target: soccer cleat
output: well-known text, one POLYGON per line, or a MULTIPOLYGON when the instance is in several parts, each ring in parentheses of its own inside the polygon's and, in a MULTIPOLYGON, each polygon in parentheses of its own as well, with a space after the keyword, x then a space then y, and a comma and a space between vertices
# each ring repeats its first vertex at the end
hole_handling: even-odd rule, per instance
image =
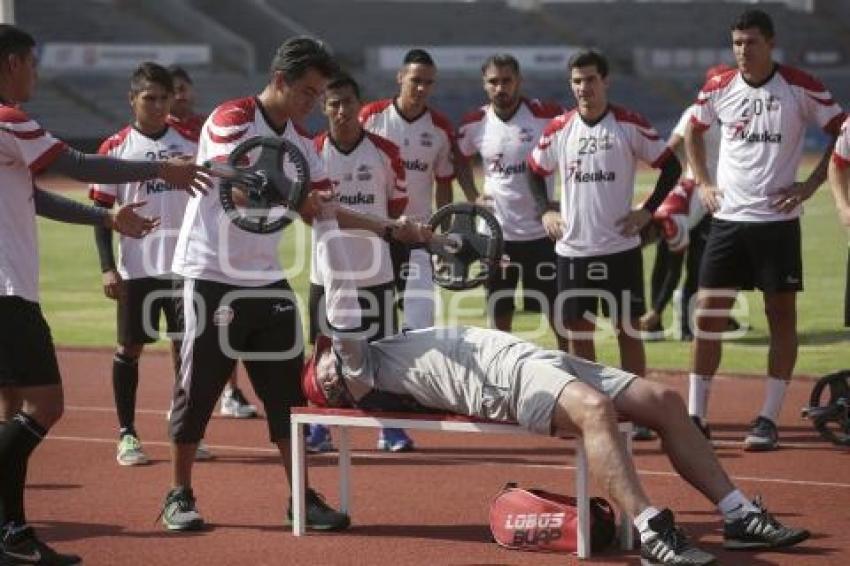
POLYGON ((711 440, 711 434, 709 424, 699 417, 695 415, 689 416, 696 426, 707 440, 711 440))
MULTIPOLYGON (((320 494, 309 487, 305 493, 305 501, 306 527, 313 530, 332 531, 338 531, 346 529, 350 526, 350 517, 346 514, 335 510, 328 505, 320 494)), ((290 525, 292 521, 292 507, 290 498, 290 505, 287 511, 287 520, 290 525)))
POLYGON ((731 550, 739 550, 777 548, 792 546, 804 541, 810 537, 810 532, 804 529, 791 528, 783 526, 762 505, 759 497, 753 502, 758 510, 748 513, 745 517, 724 523, 724 548, 731 550))
POLYGON ((414 450, 414 444, 412 440, 403 429, 393 428, 385 428, 381 429, 377 443, 377 449, 396 453, 399 452, 405 452, 414 450))
POLYGON ((167 495, 161 513, 162 522, 166 529, 174 531, 194 531, 202 529, 204 525, 203 519, 197 510, 192 489, 180 486, 172 489, 167 495))
POLYGON ((639 425, 635 425, 633 428, 632 439, 636 441, 650 441, 656 439, 655 433, 648 427, 639 425))
POLYGON ((220 415, 226 417, 239 418, 243 419, 254 418, 258 416, 257 407, 249 403, 241 391, 238 387, 234 387, 224 392, 221 397, 220 404, 220 415))
POLYGON ((207 446, 202 439, 198 444, 196 449, 195 460, 198 461, 206 461, 213 460, 214 456, 208 446, 207 446))
POLYGON ((0 552, 0 563, 4 566, 69 566, 81 564, 82 560, 79 556, 68 554, 60 554, 38 539, 30 526, 14 532, 9 532, 3 537, 2 548, 0 552))
POLYGON ((775 423, 771 420, 763 416, 759 416, 753 421, 751 430, 744 442, 744 450, 749 451, 770 451, 778 448, 778 432, 775 423))
POLYGON ((332 441, 329 428, 323 425, 315 424, 310 426, 310 432, 306 440, 305 450, 310 453, 314 453, 331 452, 335 450, 332 441))
POLYGON ((665 509, 648 521, 652 533, 649 538, 641 543, 641 562, 643 566, 654 565, 704 566, 716 563, 716 558, 710 554, 691 546, 684 532, 676 526, 672 513, 669 509, 665 509))
POLYGON ((132 466, 143 465, 149 463, 149 459, 143 450, 138 437, 132 434, 123 434, 118 445, 116 459, 119 464, 123 466, 132 466))

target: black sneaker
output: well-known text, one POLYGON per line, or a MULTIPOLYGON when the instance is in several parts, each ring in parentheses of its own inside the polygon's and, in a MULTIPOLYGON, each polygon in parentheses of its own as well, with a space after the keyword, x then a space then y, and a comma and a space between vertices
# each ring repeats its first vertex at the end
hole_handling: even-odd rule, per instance
POLYGON ((756 498, 754 504, 758 510, 750 513, 741 519, 724 522, 724 548, 732 550, 739 550, 777 548, 793 546, 809 538, 810 534, 809 530, 785 527, 768 512, 762 505, 760 499, 756 498))
POLYGON ((707 422, 705 422, 699 417, 695 415, 690 416, 691 419, 706 439, 711 440, 711 435, 710 428, 707 422))
POLYGON ((752 424, 752 428, 744 442, 744 450, 749 451, 770 451, 778 448, 778 432, 775 423, 771 420, 762 416, 758 416, 752 424))
POLYGON ((684 532, 676 526, 672 513, 669 509, 665 509, 656 516, 649 520, 649 526, 653 533, 652 537, 641 543, 641 562, 644 566, 654 565, 706 566, 717 562, 715 557, 690 545, 684 532))
POLYGON ((48 566, 68 566, 82 564, 82 560, 79 556, 68 554, 59 554, 44 543, 37 539, 35 533, 31 527, 27 527, 14 533, 7 534, 3 537, 2 552, 0 552, 0 563, 4 566, 23 566, 27 565, 48 566))
POLYGON ((167 494, 161 513, 162 524, 169 530, 176 531, 194 531, 202 529, 204 525, 203 519, 197 510, 192 489, 181 486, 173 489, 167 494))
MULTIPOLYGON (((312 529, 326 531, 340 531, 350 527, 350 517, 346 514, 335 510, 326 503, 321 495, 309 487, 306 491, 306 498, 305 502, 306 512, 306 527, 312 529)), ((292 511, 291 498, 290 505, 287 511, 287 518, 290 525, 293 516, 292 511)))

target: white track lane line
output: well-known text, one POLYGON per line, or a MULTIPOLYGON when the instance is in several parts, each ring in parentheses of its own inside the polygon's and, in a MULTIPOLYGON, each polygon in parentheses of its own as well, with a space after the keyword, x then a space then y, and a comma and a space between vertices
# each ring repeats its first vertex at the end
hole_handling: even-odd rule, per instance
MULTIPOLYGON (((574 466, 564 464, 546 463, 525 463, 490 461, 473 461, 466 459, 439 457, 423 454, 418 455, 414 452, 405 454, 402 458, 425 461, 434 465, 451 464, 493 466, 501 466, 510 465, 522 467, 541 469, 562 469, 575 470, 574 466)), ((850 483, 828 482, 761 477, 739 476, 730 476, 734 481, 745 481, 757 483, 769 483, 787 485, 830 488, 850 489, 850 483)), ((277 449, 260 447, 206 444, 213 452, 220 451, 265 454, 277 454, 277 449)), ((63 441, 96 444, 105 444, 116 445, 116 439, 72 436, 49 435, 46 440, 63 441)), ((399 454, 383 454, 371 452, 352 451, 352 457, 368 460, 375 460, 391 458, 398 460, 399 454)), ((678 474, 674 472, 649 470, 638 470, 639 475, 679 478, 678 474)), ((169 442, 145 440, 144 446, 170 447, 169 442)), ((311 458, 329 458, 325 455, 311 455, 311 458)))

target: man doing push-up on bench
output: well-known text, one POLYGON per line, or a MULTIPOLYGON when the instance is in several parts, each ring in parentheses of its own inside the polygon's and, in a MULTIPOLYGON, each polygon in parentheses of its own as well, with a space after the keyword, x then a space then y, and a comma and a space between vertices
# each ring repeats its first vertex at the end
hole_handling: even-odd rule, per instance
POLYGON ((623 371, 583 360, 560 351, 545 350, 512 334, 472 327, 436 327, 407 331, 370 343, 359 333, 361 312, 351 277, 347 276, 346 235, 336 227, 337 203, 326 202, 313 228, 321 235, 317 256, 326 291, 328 321, 334 330, 332 338, 321 337, 305 369, 302 382, 308 398, 316 404, 394 410, 416 406, 500 421, 513 421, 536 433, 559 436, 581 435, 590 466, 617 505, 632 516, 640 533, 642 558, 646 564, 703 565, 715 563, 715 557, 692 546, 676 526, 671 511, 653 508, 639 481, 633 462, 626 454, 618 432, 617 414, 656 431, 676 471, 715 505, 724 517, 724 546, 729 549, 762 549, 792 546, 810 537, 807 530, 784 527, 757 502, 751 502, 732 484, 703 435, 690 419, 680 395, 663 385, 638 378, 623 371))

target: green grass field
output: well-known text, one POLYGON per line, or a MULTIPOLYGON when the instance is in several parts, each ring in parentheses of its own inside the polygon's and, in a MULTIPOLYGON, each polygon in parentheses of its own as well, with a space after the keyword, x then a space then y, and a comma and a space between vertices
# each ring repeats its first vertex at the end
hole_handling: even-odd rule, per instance
MULTIPOLYGON (((850 365, 850 331, 843 329, 843 306, 847 236, 838 221, 828 187, 824 186, 807 205, 803 220, 805 281, 806 290, 798 298, 798 322, 801 344, 797 366, 798 374, 817 375, 850 365)), ((67 225, 39 219, 42 304, 58 345, 109 346, 115 342, 115 305, 102 294, 97 257, 91 228, 67 225)), ((760 293, 746 293, 741 295, 748 305, 749 316, 738 316, 753 327, 744 337, 725 342, 721 371, 759 374, 765 371, 767 344, 766 324, 760 293)), ((302 314, 306 313, 310 240, 308 230, 303 224, 297 223, 288 228, 283 237, 280 253, 291 282, 301 300, 302 314)), ((442 292, 443 312, 467 324, 486 325, 483 310, 483 291, 478 289, 462 293, 442 292)), ((690 347, 685 343, 671 340, 647 343, 647 356, 650 368, 685 369, 689 366, 690 347)), ((514 326, 515 332, 544 345, 554 346, 554 339, 538 315, 518 313, 514 326)), ((618 364, 616 341, 610 332, 604 329, 596 336, 600 361, 618 364)), ((645 188, 655 179, 644 172, 639 179, 639 186, 645 188)), ((647 249, 644 261, 647 273, 652 265, 654 251, 647 249)), ((85 196, 81 190, 68 193, 81 201, 85 196)), ((668 307, 664 321, 669 327, 673 314, 668 307)))

